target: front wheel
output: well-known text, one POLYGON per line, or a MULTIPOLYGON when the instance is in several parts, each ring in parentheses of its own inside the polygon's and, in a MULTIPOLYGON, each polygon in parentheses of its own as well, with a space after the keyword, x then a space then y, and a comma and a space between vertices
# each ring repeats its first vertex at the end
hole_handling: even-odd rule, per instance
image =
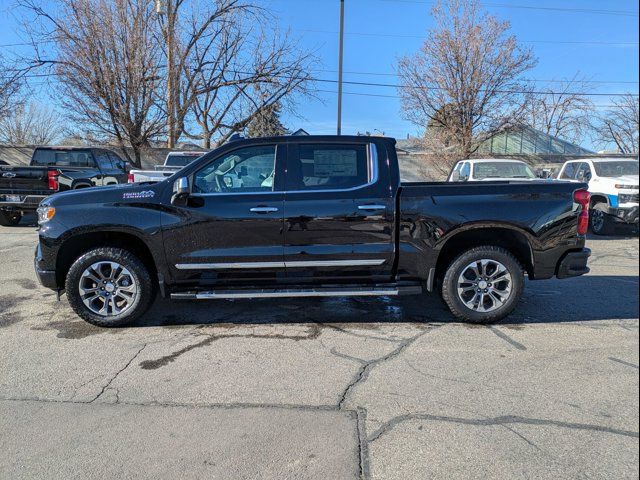
POLYGON ((596 235, 610 235, 613 231, 613 223, 611 218, 607 211, 607 203, 599 203, 594 205, 593 205, 590 211, 590 225, 592 233, 596 235))
POLYGON ((23 215, 19 212, 7 211, 0 210, 0 226, 13 226, 18 225, 23 215))
POLYGON ((483 246, 468 250, 459 255, 449 266, 444 277, 442 287, 442 295, 451 312, 460 320, 472 323, 490 323, 495 322, 505 317, 513 311, 521 297, 524 285, 524 274, 523 269, 515 257, 505 249, 493 246, 483 246))
POLYGON ((77 315, 89 323, 103 327, 115 327, 131 323, 143 314, 148 308, 153 297, 153 284, 147 267, 132 253, 121 248, 103 247, 89 251, 76 260, 67 273, 65 288, 70 305, 77 315))

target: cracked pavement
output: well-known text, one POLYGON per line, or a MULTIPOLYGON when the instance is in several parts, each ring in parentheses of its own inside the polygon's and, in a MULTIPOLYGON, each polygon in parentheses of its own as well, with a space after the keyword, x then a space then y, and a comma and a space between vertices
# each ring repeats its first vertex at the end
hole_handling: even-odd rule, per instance
POLYGON ((0 273, 0 478, 168 478, 273 479, 546 478, 638 478, 638 237, 589 239, 592 272, 584 278, 527 283, 522 303, 506 323, 490 327, 456 324, 437 296, 367 299, 306 299, 173 303, 160 300, 138 324, 126 329, 99 329, 77 319, 63 299, 37 285, 31 265, 36 231, 33 227, 0 228, 0 246, 5 267, 0 273))

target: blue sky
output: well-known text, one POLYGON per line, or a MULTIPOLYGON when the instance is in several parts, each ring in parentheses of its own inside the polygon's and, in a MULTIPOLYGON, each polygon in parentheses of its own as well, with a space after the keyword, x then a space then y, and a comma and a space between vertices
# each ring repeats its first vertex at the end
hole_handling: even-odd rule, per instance
MULTIPOLYGON (((540 62, 528 75, 540 88, 550 85, 549 81, 572 77, 577 71, 593 82, 593 91, 603 93, 638 92, 638 2, 631 0, 496 0, 483 3, 489 12, 512 23, 512 31, 520 40, 532 46, 540 62), (636 16, 602 14, 576 11, 574 9, 635 12, 636 16)), ((398 80, 393 76, 398 57, 418 51, 431 22, 430 10, 433 2, 425 0, 345 0, 345 34, 344 67, 346 80, 395 84, 398 80)), ((315 50, 322 61, 316 77, 331 80, 337 79, 339 0, 264 0, 260 2, 273 11, 282 28, 291 30, 292 35, 298 38, 303 46, 315 50)), ((343 134, 378 130, 399 138, 418 132, 417 128, 401 119, 400 104, 395 88, 345 85, 344 92, 383 96, 343 95, 343 134)), ((334 133, 336 120, 336 93, 317 92, 318 100, 299 102, 296 115, 285 114, 284 123, 290 128, 303 127, 311 133, 334 133)), ((0 45, 20 42, 20 27, 13 13, 12 0, 0 0, 0 45)), ((318 90, 336 91, 336 85, 329 83, 317 83, 318 90)), ((597 103, 607 105, 612 100, 608 97, 594 97, 597 103)), ((5 52, 17 51, 20 47, 0 47, 5 52)))

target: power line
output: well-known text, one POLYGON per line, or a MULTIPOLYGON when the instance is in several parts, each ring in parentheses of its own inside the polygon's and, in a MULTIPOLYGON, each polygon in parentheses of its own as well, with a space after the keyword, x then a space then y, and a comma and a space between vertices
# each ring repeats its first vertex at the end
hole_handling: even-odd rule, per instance
MULTIPOLYGON (((637 16, 640 14, 635 11, 621 10, 599 9, 574 8, 562 7, 548 7, 524 5, 518 5, 498 3, 483 3, 483 6, 487 7, 506 8, 531 10, 552 11, 567 13, 579 13, 599 15, 630 16, 637 16)), ((434 5, 434 1, 420 0, 377 0, 382 2, 397 3, 422 4, 434 5)))
MULTIPOLYGON (((581 40, 519 40, 523 43, 552 44, 585 45, 616 46, 638 46, 639 42, 615 42, 603 41, 581 40)), ((426 34, 407 34, 385 33, 357 32, 344 32, 345 35, 355 36, 376 37, 407 38, 411 38, 426 39, 426 34)), ((326 30, 314 29, 292 29, 296 31, 311 33, 316 33, 332 35, 337 35, 338 32, 326 30)))
MULTIPOLYGON (((615 81, 617 80, 579 80, 578 83, 599 84, 639 84, 640 81, 636 80, 629 81, 625 80, 615 81)), ((359 75, 382 76, 398 77, 398 73, 386 72, 375 72, 353 71, 344 71, 345 74, 359 75)), ((548 79, 542 79, 526 78, 523 80, 529 81, 549 83, 568 83, 570 80, 548 79)), ((337 70, 325 69, 314 69, 318 72, 331 73, 337 73, 337 70)))
MULTIPOLYGON (((542 95, 555 94, 560 95, 619 97, 629 95, 638 97, 638 94, 617 92, 612 93, 594 92, 564 92, 552 91, 530 90, 495 90, 496 93, 509 94, 519 94, 542 95)), ((358 86, 365 86, 389 88, 406 88, 399 84, 371 82, 349 81, 344 80, 343 83, 358 86)), ((48 73, 30 74, 24 74, 24 78, 39 78, 44 77, 57 76, 60 74, 53 72, 48 73)), ((310 77, 309 81, 315 82, 337 84, 338 80, 310 77)), ((444 88, 432 86, 415 87, 415 88, 427 90, 445 90, 444 88)), ((249 72, 235 71, 231 72, 244 75, 250 74, 249 72)), ((282 78, 286 78, 286 75, 276 75, 276 77, 282 78)))

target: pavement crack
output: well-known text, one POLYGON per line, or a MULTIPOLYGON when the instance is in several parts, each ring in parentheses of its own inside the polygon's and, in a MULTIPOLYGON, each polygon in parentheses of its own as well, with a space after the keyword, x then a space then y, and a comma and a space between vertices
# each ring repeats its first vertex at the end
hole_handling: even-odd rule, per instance
POLYGON ((359 471, 359 480, 366 480, 370 478, 369 459, 369 449, 368 451, 369 444, 366 433, 366 417, 367 413, 365 408, 359 407, 355 410, 356 415, 358 447, 359 471))
POLYGON ((623 365, 631 367, 637 369, 639 369, 639 366, 629 362, 613 357, 608 357, 609 360, 615 362, 619 363, 623 365))
POLYGON ((98 400, 105 392, 109 388, 111 384, 122 372, 128 368, 139 355, 147 346, 149 344, 145 343, 131 358, 121 369, 116 372, 102 388, 100 392, 91 400, 86 403, 92 403, 98 400))
POLYGON ((526 351, 527 349, 524 345, 518 342, 512 338, 508 335, 494 327, 489 327, 490 330, 497 336, 513 346, 517 349, 521 351, 526 351))
POLYGON ((330 349, 330 353, 335 356, 342 358, 361 364, 366 364, 367 361, 363 359, 351 356, 337 351, 335 347, 334 347, 330 349))
POLYGON ((340 396, 338 403, 338 409, 342 410, 353 388, 362 382, 366 381, 372 369, 378 365, 396 357, 404 350, 419 338, 432 330, 426 330, 414 336, 404 340, 393 350, 386 355, 369 361, 363 362, 361 366, 353 379, 346 387, 340 396))
MULTIPOLYGON (((372 442, 377 440, 384 435, 394 429, 397 425, 410 420, 419 420, 436 421, 466 425, 477 426, 505 426, 513 424, 544 426, 549 426, 606 433, 633 438, 639 438, 639 433, 633 431, 602 426, 601 425, 567 422, 555 420, 531 418, 513 415, 499 416, 500 417, 478 419, 425 414, 406 414, 397 416, 386 422, 369 437, 368 441, 372 442)), ((531 443, 530 441, 525 439, 526 443, 531 443)), ((522 438, 521 434, 517 434, 522 438)))
POLYGON ((218 334, 214 333, 208 334, 198 334, 198 336, 206 336, 203 340, 189 345, 169 354, 156 359, 146 360, 140 363, 140 367, 145 370, 153 370, 165 366, 174 361, 182 355, 197 348, 207 346, 218 340, 230 338, 250 338, 280 340, 291 340, 295 341, 308 340, 312 340, 318 338, 321 332, 321 327, 317 324, 311 324, 307 333, 302 335, 264 334, 248 333, 250 334, 218 334))

